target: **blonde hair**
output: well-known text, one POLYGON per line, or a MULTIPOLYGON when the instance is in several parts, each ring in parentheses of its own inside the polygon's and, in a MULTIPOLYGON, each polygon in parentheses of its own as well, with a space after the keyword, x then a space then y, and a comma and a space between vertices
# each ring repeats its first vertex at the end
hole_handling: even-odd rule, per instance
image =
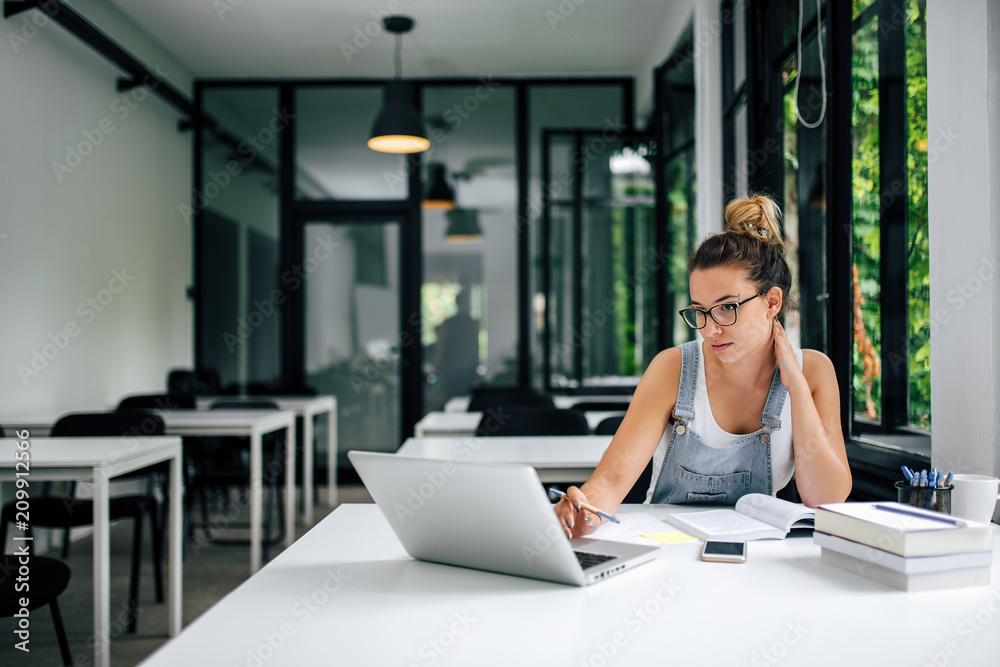
POLYGON ((785 245, 782 239, 781 224, 781 211, 775 202, 767 195, 750 195, 744 198, 732 200, 725 208, 726 231, 711 235, 703 241, 688 262, 688 272, 723 266, 738 266, 745 271, 748 279, 758 292, 765 292, 776 286, 781 288, 783 296, 782 307, 778 314, 779 322, 790 305, 791 272, 785 257, 785 245))

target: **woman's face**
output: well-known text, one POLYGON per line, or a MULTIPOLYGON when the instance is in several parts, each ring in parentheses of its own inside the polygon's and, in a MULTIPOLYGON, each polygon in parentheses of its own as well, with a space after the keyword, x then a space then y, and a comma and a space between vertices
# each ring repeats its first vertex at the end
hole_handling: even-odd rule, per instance
MULTIPOLYGON (((763 350, 769 350, 772 343, 772 321, 780 308, 781 290, 776 287, 760 296, 749 300, 736 308, 736 323, 730 326, 721 326, 712 317, 708 317, 706 325, 700 332, 720 361, 731 363, 763 350)), ((737 266, 720 266, 709 269, 694 270, 690 276, 690 293, 693 307, 705 310, 722 303, 736 303, 755 296, 757 288, 747 280, 746 271, 737 266)), ((721 308, 712 312, 722 319, 721 308)))

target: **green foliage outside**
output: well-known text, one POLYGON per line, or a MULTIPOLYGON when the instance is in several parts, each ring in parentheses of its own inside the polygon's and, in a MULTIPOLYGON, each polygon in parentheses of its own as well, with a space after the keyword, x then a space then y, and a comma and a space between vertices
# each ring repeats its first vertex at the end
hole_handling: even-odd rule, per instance
MULTIPOLYGON (((881 317, 879 273, 880 244, 879 211, 880 198, 878 125, 879 121, 878 56, 879 17, 875 18, 855 32, 852 53, 854 149, 853 166, 853 222, 854 262, 858 271, 860 292, 864 300, 860 308, 864 329, 883 365, 897 363, 905 342, 909 367, 909 420, 912 425, 929 428, 931 423, 930 408, 930 338, 927 179, 926 0, 908 0, 904 25, 906 36, 908 248, 908 300, 909 336, 907 341, 882 343, 878 329, 881 317)), ((866 377, 864 354, 855 338, 854 379, 855 412, 866 414, 866 395, 869 391, 876 420, 880 406, 880 385, 878 377, 866 377)), ((889 17, 884 17, 882 31, 897 29, 889 17)), ((855 2, 855 17, 861 12, 861 3, 855 2)))

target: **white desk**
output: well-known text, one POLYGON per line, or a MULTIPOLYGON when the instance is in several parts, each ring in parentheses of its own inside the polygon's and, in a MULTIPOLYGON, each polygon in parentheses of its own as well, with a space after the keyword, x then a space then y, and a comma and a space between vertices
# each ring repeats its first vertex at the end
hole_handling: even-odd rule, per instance
POLYGON ((596 436, 574 436, 462 437, 408 438, 396 453, 405 456, 507 463, 526 463, 535 467, 542 482, 584 480, 588 478, 600 460, 612 439, 611 435, 596 436))
MULTIPOLYGON (((632 397, 631 395, 619 394, 610 394, 608 395, 579 395, 575 396, 565 395, 552 395, 555 407, 563 409, 570 408, 579 403, 596 402, 621 402, 623 406, 623 411, 627 409, 632 397)), ((444 412, 466 412, 471 399, 470 395, 450 398, 444 406, 444 412)))
POLYGON ((287 445, 285 449, 285 504, 286 546, 290 546, 294 540, 295 528, 294 518, 295 468, 295 413, 284 410, 252 410, 234 409, 205 411, 193 410, 157 410, 164 420, 166 431, 173 435, 186 436, 244 436, 250 438, 250 568, 251 574, 260 570, 262 551, 262 439, 265 434, 285 429, 287 433, 287 445))
MULTIPOLYGON (((483 415, 483 412, 429 412, 419 421, 415 425, 415 436, 420 437, 448 437, 469 436, 473 435, 483 415)), ((623 404, 623 409, 619 411, 589 411, 585 412, 588 424, 592 432, 606 417, 622 415, 628 406, 623 404)))
MULTIPOLYGON (((148 667, 173 667, 184 664, 294 666, 324 663, 351 665, 558 665, 562 666, 689 665, 809 665, 819 667, 934 664, 928 656, 938 655, 951 667, 995 665, 1000 649, 1000 537, 995 537, 992 586, 909 594, 819 562, 820 549, 808 538, 751 542, 746 564, 705 563, 698 559, 700 541, 663 546, 658 560, 592 586, 580 588, 410 560, 375 505, 344 505, 333 512, 290 548, 142 663, 148 667)), ((620 511, 643 511, 662 516, 662 507, 626 506, 620 511)))
POLYGON ((314 519, 313 490, 314 468, 314 418, 325 413, 328 417, 328 436, 327 440, 329 493, 328 504, 331 508, 337 506, 338 498, 336 481, 338 440, 337 436, 337 406, 336 397, 331 395, 311 396, 281 396, 259 395, 228 396, 198 396, 197 405, 198 409, 207 410, 216 401, 270 401, 275 403, 279 409, 293 411, 303 422, 303 492, 304 498, 303 517, 306 527, 312 526, 314 519))
MULTIPOLYGON (((40 494, 39 482, 75 480, 91 482, 93 491, 94 525, 93 542, 94 595, 94 629, 90 640, 94 649, 94 664, 100 667, 110 666, 110 643, 111 609, 110 603, 109 478, 163 462, 169 462, 170 498, 168 529, 167 572, 168 633, 176 636, 181 630, 181 556, 182 530, 181 439, 177 437, 99 437, 50 438, 29 436, 30 467, 28 471, 29 492, 33 497, 40 494)), ((18 478, 15 457, 20 439, 4 438, 0 440, 0 481, 12 481, 18 478)), ((15 540, 24 533, 13 526, 8 527, 15 540)), ((28 543, 16 540, 17 545, 28 543)))

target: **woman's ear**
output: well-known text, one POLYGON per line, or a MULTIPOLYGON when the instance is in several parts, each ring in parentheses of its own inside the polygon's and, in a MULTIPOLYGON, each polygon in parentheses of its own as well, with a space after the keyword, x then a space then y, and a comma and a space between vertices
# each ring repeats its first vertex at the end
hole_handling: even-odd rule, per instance
POLYGON ((783 292, 781 288, 777 286, 772 286, 763 296, 767 304, 767 313, 768 317, 776 317, 781 310, 783 303, 783 292))

